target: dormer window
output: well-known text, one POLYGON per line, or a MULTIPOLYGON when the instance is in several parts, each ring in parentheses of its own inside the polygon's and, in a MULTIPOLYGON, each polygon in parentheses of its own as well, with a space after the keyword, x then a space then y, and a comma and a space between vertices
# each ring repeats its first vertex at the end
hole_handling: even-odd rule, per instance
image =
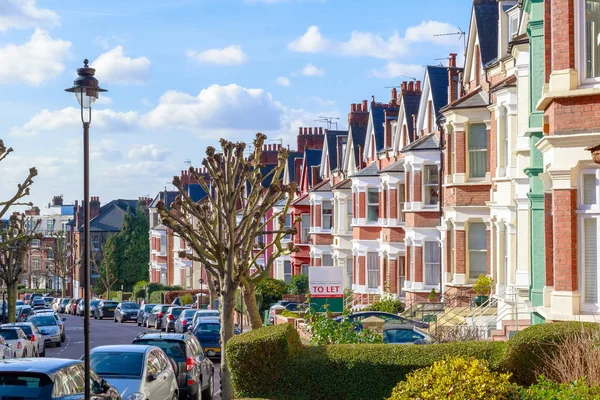
POLYGON ((518 35, 519 27, 519 15, 517 14, 512 14, 514 15, 509 15, 508 26, 508 36, 509 34, 508 40, 509 42, 515 37, 518 35))

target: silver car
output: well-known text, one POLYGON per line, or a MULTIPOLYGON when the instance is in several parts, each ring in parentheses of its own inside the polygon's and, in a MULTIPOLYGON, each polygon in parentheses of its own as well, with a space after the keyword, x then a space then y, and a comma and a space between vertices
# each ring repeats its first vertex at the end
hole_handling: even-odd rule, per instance
POLYGON ((61 341, 61 337, 60 328, 56 319, 54 316, 54 313, 46 313, 44 314, 40 314, 30 317, 28 321, 36 325, 41 332, 44 340, 46 344, 50 344, 59 347, 62 345, 61 341))
POLYGON ((16 323, 5 324, 1 326, 10 327, 17 327, 23 330, 23 331, 27 336, 30 341, 34 344, 35 355, 38 356, 45 357, 45 341, 41 332, 36 325, 31 322, 18 322, 16 323))
POLYGON ((137 345, 115 345, 113 346, 100 346, 93 349, 90 355, 90 361, 91 367, 100 377, 104 379, 121 394, 122 400, 177 400, 179 393, 175 369, 177 367, 174 361, 168 358, 164 351, 155 346, 137 345))
POLYGON ((23 330, 18 327, 4 327, 0 326, 0 336, 2 336, 10 346, 13 353, 13 358, 23 358, 28 357, 35 356, 35 352, 33 343, 28 339, 23 330))
POLYGON ((47 315, 52 314, 56 320, 59 327, 60 332, 61 336, 61 342, 64 342, 66 337, 65 332, 64 322, 66 321, 66 317, 60 317, 57 313, 52 311, 53 310, 46 309, 42 310, 37 310, 34 315, 47 315))
POLYGON ((11 346, 1 335, 0 337, 0 359, 8 359, 13 358, 13 352, 11 348, 11 346))
POLYGON ((197 310, 193 318, 190 330, 196 325, 200 318, 209 317, 220 317, 219 311, 217 310, 197 310))

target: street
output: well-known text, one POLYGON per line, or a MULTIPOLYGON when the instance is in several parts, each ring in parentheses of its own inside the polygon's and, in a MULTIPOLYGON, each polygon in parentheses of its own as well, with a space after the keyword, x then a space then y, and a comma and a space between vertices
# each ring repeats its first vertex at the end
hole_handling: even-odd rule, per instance
MULTIPOLYGON (((112 319, 96 320, 91 317, 90 324, 90 346, 92 349, 97 346, 121 344, 130 344, 137 334, 143 331, 156 331, 153 329, 148 329, 141 327, 132 322, 120 323, 114 323, 112 319)), ((61 315, 66 318, 65 324, 66 334, 66 338, 61 347, 47 347, 46 352, 46 357, 51 357, 75 359, 79 359, 83 354, 84 349, 83 317, 71 316, 73 315, 61 315)), ((214 361, 215 367, 215 374, 214 379, 215 395, 214 399, 221 399, 218 394, 220 390, 219 375, 219 363, 214 361)))

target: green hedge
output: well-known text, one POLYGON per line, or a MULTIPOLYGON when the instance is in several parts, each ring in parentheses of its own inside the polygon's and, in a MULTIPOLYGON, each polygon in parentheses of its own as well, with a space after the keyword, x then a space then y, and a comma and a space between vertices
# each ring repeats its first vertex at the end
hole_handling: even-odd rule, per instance
POLYGON ((288 324, 262 328, 231 339, 227 346, 227 358, 236 392, 239 396, 293 400, 316 399, 381 399, 389 397, 396 384, 412 371, 432 364, 449 356, 471 356, 487 360, 492 369, 499 369, 505 356, 506 342, 469 342, 414 346, 373 344, 316 346, 308 347, 301 346, 297 332, 288 324))
POLYGON ((285 379, 286 370, 284 366, 288 364, 293 356, 302 346, 297 332, 290 324, 282 324, 250 331, 230 339, 227 344, 227 361, 232 374, 232 381, 238 393, 251 397, 262 397, 272 395, 267 391, 263 394, 259 394, 261 388, 277 388, 277 383, 285 379))
POLYGON ((598 325, 593 323, 569 322, 556 322, 552 323, 534 325, 518 333, 509 340, 507 350, 507 354, 504 366, 508 371, 512 372, 514 380, 521 385, 528 386, 535 383, 539 374, 543 374, 543 367, 546 361, 556 352, 561 350, 561 345, 566 339, 575 335, 585 330, 599 330, 598 325))
POLYGON ((165 291, 155 291, 151 293, 149 297, 149 303, 154 304, 162 304, 163 300, 163 294, 168 293, 165 291))

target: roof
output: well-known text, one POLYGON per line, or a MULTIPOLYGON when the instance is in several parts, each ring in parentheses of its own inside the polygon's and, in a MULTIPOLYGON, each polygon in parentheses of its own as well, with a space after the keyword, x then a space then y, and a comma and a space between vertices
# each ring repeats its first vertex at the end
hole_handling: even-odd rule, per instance
POLYGON ((403 153, 406 152, 424 150, 428 150, 439 149, 439 139, 435 133, 431 133, 420 137, 416 140, 403 148, 402 151, 403 153))
POLYGON ((262 167, 260 170, 263 177, 262 186, 265 188, 269 188, 272 182, 273 176, 271 172, 275 169, 276 169, 277 165, 269 165, 262 167), (270 173, 271 173, 267 178, 266 176, 270 173))
POLYGON ((329 163, 329 167, 331 171, 336 170, 338 161, 337 158, 338 153, 337 150, 337 136, 347 136, 349 131, 330 130, 326 130, 326 138, 328 153, 329 163))
POLYGON ((302 158, 303 154, 301 152, 293 151, 288 154, 287 163, 288 172, 289 176, 289 182, 294 182, 296 181, 296 177, 295 175, 296 171, 295 166, 295 160, 299 158, 302 158))
MULTIPOLYGON (((197 202, 205 197, 206 197, 207 194, 200 184, 196 183, 192 183, 194 184, 188 184, 183 186, 183 190, 188 191, 190 197, 191 197, 192 201, 197 202)), ((180 193, 176 192, 176 195, 180 193)), ((170 206, 170 202, 168 206, 169 208, 170 206)))
POLYGON ((440 114, 440 110, 448 103, 448 88, 449 84, 448 79, 448 67, 430 66, 426 66, 426 72, 429 78, 430 89, 432 95, 434 108, 437 118, 440 114))
POLYGON ((352 177, 359 176, 378 176, 379 174, 379 170, 376 164, 377 163, 371 163, 365 168, 364 168, 353 175, 352 176, 352 177))
POLYGON ((160 191, 151 203, 149 207, 152 208, 156 208, 159 201, 164 201, 165 205, 169 208, 170 208, 171 203, 175 201, 176 198, 179 193, 178 191, 160 191))
POLYGON ((310 200, 307 192, 305 194, 294 200, 291 204, 293 206, 301 206, 310 205, 310 200))
POLYGON ((479 40, 481 59, 482 64, 484 65, 495 59, 498 53, 498 5, 497 0, 475 0, 473 5, 479 40))
POLYGON ((306 170, 309 187, 313 185, 312 178, 312 167, 321 165, 320 164, 322 153, 322 149, 305 149, 304 161, 306 164, 306 170))
POLYGON ((78 360, 58 358, 32 358, 10 359, 6 359, 0 360, 0 372, 12 371, 25 372, 52 374, 64 368, 78 363, 82 363, 82 361, 78 360))
POLYGON ((402 104, 404 108, 404 113, 407 123, 407 130, 411 141, 413 140, 414 130, 415 129, 412 116, 418 114, 419 105, 421 96, 421 92, 416 93, 406 93, 402 95, 402 104))
POLYGON ((367 130, 367 125, 358 123, 350 124, 348 132, 349 138, 352 136, 352 142, 355 144, 353 145, 354 151, 354 158, 355 162, 360 162, 360 158, 359 149, 360 147, 364 146, 367 130))
MULTIPOLYGON (((128 209, 131 214, 135 215, 137 204, 137 200, 124 200, 121 199, 117 200, 113 200, 101 208, 99 214, 90 221, 90 230, 98 232, 119 232, 121 229, 124 217, 128 209)), ((80 229, 83 229, 83 225, 80 229)))
POLYGON ((390 165, 382 170, 382 172, 403 172, 405 171, 404 164, 405 159, 402 159, 390 165))
POLYGON ((125 344, 123 345, 110 345, 100 346, 94 347, 91 351, 91 353, 98 352, 108 352, 113 351, 118 352, 141 353, 145 353, 156 346, 152 346, 133 344, 125 344))
POLYGON ((314 186, 313 187, 310 191, 313 192, 330 192, 332 187, 329 179, 327 179, 314 186))
POLYGON ((483 107, 487 107, 489 103, 489 99, 486 93, 480 87, 480 89, 472 92, 456 100, 452 103, 442 108, 442 112, 450 109, 471 108, 483 107))
POLYGON ((345 179, 332 187, 333 190, 340 189, 351 189, 352 187, 352 183, 350 179, 345 179))
MULTIPOLYGON (((375 105, 371 107, 372 125, 374 133, 376 146, 376 151, 378 152, 384 148, 385 140, 384 141, 385 130, 384 125, 385 119, 385 115, 384 115, 386 108, 379 106, 375 105)), ((364 139, 362 143, 365 143, 364 139)))

